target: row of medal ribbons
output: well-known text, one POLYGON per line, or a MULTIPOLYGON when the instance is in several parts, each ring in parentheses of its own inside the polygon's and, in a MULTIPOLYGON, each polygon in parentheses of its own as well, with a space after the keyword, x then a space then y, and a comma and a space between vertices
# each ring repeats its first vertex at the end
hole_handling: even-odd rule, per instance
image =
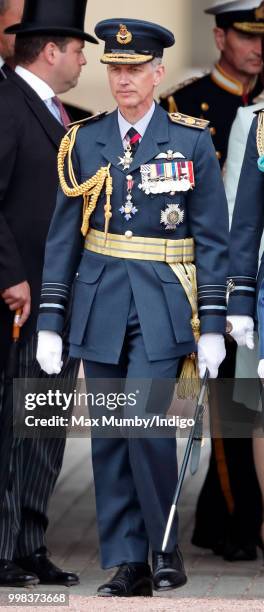
POLYGON ((142 165, 140 169, 141 175, 141 183, 138 187, 148 195, 153 194, 171 193, 180 192, 185 192, 193 188, 195 184, 193 166, 193 162, 189 161, 182 161, 180 162, 168 162, 153 164, 148 164, 142 165))

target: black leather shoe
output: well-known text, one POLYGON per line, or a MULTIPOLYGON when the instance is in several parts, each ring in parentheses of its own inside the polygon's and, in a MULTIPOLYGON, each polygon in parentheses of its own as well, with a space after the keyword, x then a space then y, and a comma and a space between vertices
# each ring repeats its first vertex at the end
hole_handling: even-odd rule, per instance
POLYGON ((41 547, 34 553, 27 557, 16 559, 16 563, 25 570, 34 573, 38 577, 40 584, 54 584, 58 585, 71 586, 79 584, 79 579, 77 575, 73 573, 64 571, 54 565, 49 559, 47 550, 45 547, 41 547))
POLYGON ((232 545, 229 542, 229 546, 226 547, 223 556, 224 560, 231 562, 248 561, 253 561, 257 559, 257 549, 255 544, 251 543, 250 544, 232 545))
POLYGON ((153 595, 152 586, 153 588, 152 575, 149 565, 145 563, 127 563, 129 564, 124 564, 119 567, 116 573, 109 582, 99 587, 97 593, 99 596, 110 597, 124 597, 141 596, 148 597, 153 595))
POLYGON ((25 571, 19 567, 12 561, 0 559, 0 587, 25 587, 38 584, 39 580, 37 576, 30 572, 25 571))
POLYGON ((187 578, 184 567, 182 555, 178 547, 177 546, 173 553, 167 553, 153 552, 152 555, 153 573, 154 589, 158 591, 166 591, 180 587, 186 584, 187 578))

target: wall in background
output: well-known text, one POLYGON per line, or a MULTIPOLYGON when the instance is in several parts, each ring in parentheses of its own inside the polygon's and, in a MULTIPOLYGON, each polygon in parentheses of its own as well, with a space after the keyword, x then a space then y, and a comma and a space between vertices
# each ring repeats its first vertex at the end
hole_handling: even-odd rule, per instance
MULTIPOLYGON (((203 14, 203 8, 207 7, 210 0, 162 0, 162 2, 153 2, 153 0, 134 0, 128 4, 121 0, 113 0, 109 3, 105 1, 100 3, 96 0, 88 0, 86 20, 86 30, 92 34, 95 24, 102 19, 114 17, 126 17, 143 19, 161 24, 174 32, 177 45, 165 51, 164 60, 166 71, 166 76, 157 93, 164 91, 185 78, 201 72, 201 68, 209 67, 215 55, 212 33, 213 19, 203 14)), ((84 107, 95 112, 101 110, 111 110, 114 106, 108 87, 106 73, 106 67, 99 63, 103 50, 103 41, 98 45, 86 44, 85 51, 87 62, 87 66, 83 68, 82 74, 77 88, 72 90, 65 95, 64 99, 84 107)))

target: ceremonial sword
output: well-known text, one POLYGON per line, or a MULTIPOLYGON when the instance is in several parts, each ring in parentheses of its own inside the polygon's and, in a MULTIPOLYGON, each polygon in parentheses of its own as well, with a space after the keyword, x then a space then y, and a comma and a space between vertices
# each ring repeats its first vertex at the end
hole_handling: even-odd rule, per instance
MULTIPOLYGON (((166 551, 167 546, 173 523, 180 494, 189 459, 191 453, 193 442, 197 441, 200 447, 202 436, 202 423, 204 411, 204 398, 207 386, 209 375, 209 370, 207 368, 203 379, 199 396, 197 402, 194 418, 194 424, 191 430, 188 440, 176 488, 170 512, 168 519, 163 541, 162 546, 162 552, 166 551)), ((195 465, 193 463, 192 472, 193 474, 197 469, 198 465, 197 461, 194 461, 195 465)))

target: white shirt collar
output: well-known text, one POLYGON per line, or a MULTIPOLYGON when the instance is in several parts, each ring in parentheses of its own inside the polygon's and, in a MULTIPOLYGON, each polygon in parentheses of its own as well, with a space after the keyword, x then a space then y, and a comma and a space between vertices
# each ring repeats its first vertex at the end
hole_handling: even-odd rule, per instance
POLYGON ((55 96, 54 92, 48 84, 30 71, 21 66, 18 65, 15 70, 16 73, 31 86, 31 88, 40 96, 41 100, 46 101, 50 99, 55 96))
POLYGON ((5 63, 2 57, 0 55, 0 69, 4 64, 5 63))
POLYGON ((118 108, 118 122, 122 141, 124 141, 126 135, 129 129, 132 127, 139 133, 142 139, 148 126, 153 115, 155 110, 155 102, 153 101, 150 109, 137 123, 133 125, 126 120, 121 113, 118 108))

